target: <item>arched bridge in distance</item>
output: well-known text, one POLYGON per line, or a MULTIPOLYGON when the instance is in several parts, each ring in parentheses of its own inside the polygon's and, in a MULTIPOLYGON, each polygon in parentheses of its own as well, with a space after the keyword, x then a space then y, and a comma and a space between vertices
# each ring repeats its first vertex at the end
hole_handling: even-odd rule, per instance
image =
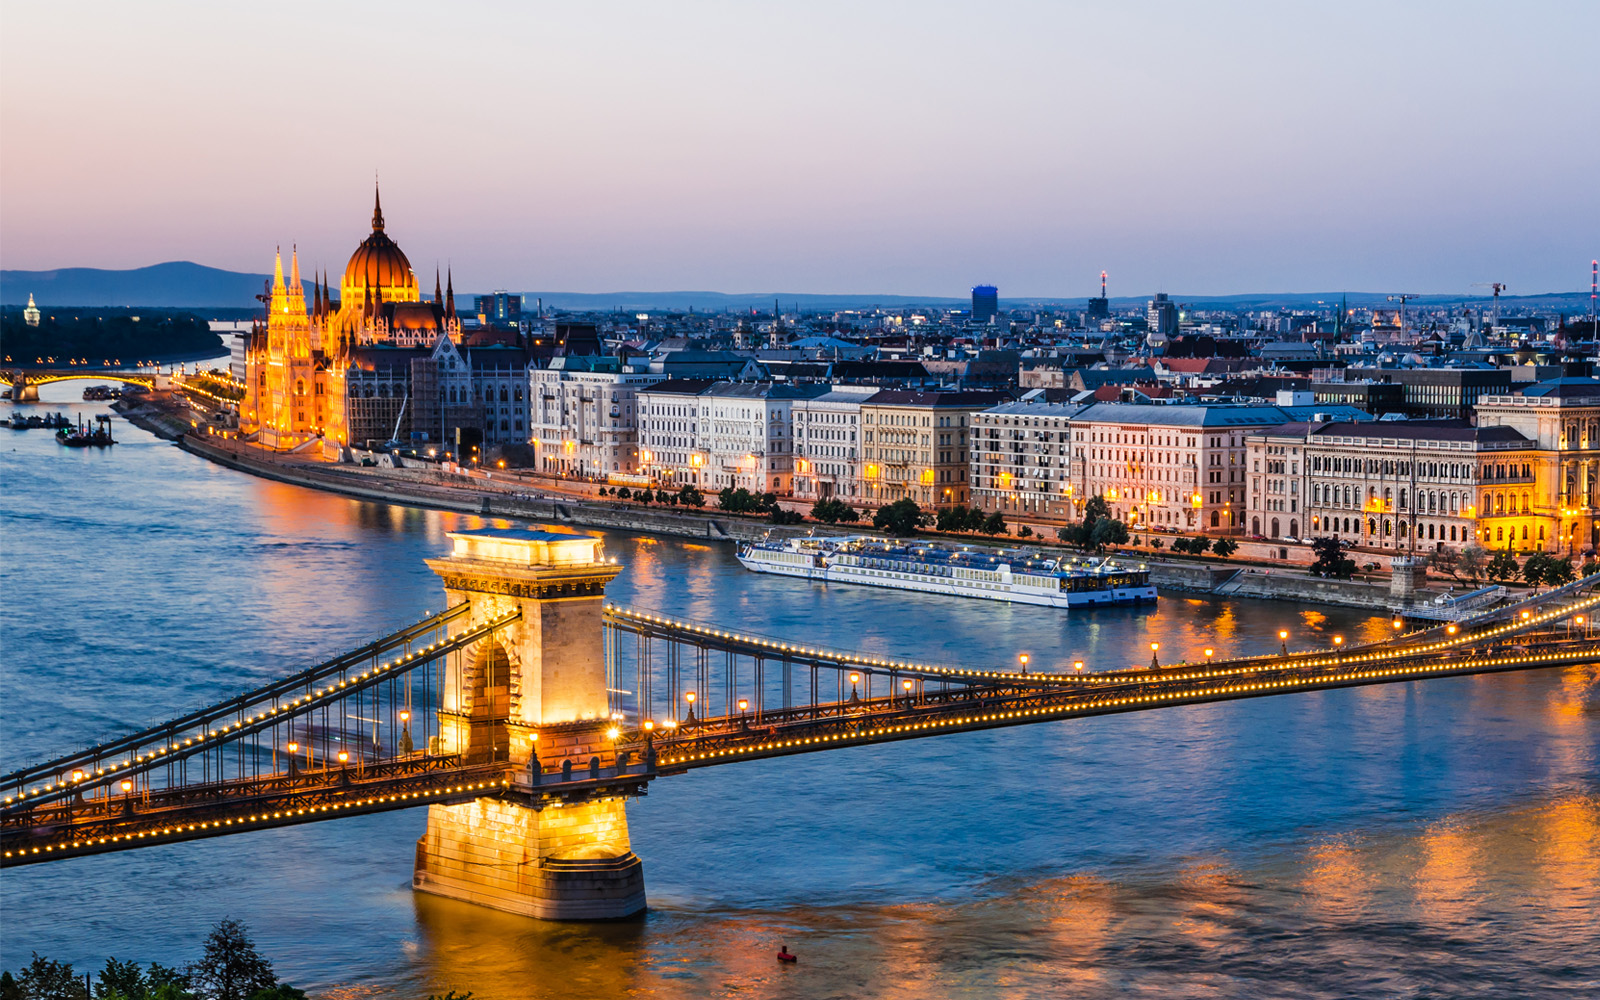
POLYGON ((93 368, 86 365, 63 368, 26 368, 13 366, 0 368, 0 382, 12 389, 13 399, 18 402, 38 401, 38 386, 75 379, 86 379, 103 382, 115 382, 152 389, 160 377, 146 372, 116 368, 93 368))
POLYGON ((1189 665, 1043 674, 928 664, 829 650, 603 603, 603 586, 621 569, 603 560, 596 538, 531 532, 452 533, 457 551, 430 564, 446 582, 447 610, 295 674, 171 721, 7 774, 0 781, 0 866, 16 866, 430 805, 429 827, 418 849, 416 887, 530 915, 563 918, 628 915, 644 906, 642 875, 628 842, 622 804, 655 781, 694 769, 995 728, 1339 688, 1600 662, 1593 620, 1600 574, 1459 624, 1431 626, 1367 646, 1281 653, 1189 665), (499 866, 518 869, 506 884, 480 885, 474 872, 499 866), (590 547, 594 556, 559 551, 590 547))

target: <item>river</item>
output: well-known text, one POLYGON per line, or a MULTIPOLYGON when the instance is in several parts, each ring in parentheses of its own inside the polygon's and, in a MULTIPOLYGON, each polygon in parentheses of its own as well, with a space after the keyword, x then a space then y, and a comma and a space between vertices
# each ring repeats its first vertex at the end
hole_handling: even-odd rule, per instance
MULTIPOLYGON (((95 969, 106 956, 176 964, 197 956, 206 932, 227 915, 244 919, 281 976, 322 998, 420 997, 454 988, 484 1000, 536 997, 1128 997, 1576 996, 1600 994, 1600 688, 1595 671, 1570 669, 1397 684, 1055 723, 718 768, 660 780, 628 810, 634 847, 644 860, 651 912, 639 923, 550 926, 412 893, 408 883, 422 809, 8 870, 0 879, 0 966, 15 971, 33 951, 95 969), (772 961, 780 943, 801 956, 792 968, 772 961)), ((0 765, 8 768, 209 703, 397 627, 442 604, 442 589, 422 559, 447 551, 446 531, 478 519, 348 500, 217 468, 118 420, 114 449, 61 449, 47 431, 0 432, 0 765)), ((1093 670, 1144 663, 1155 640, 1165 661, 1269 650, 1284 627, 1300 647, 1381 636, 1388 622, 1354 611, 1279 603, 1164 597, 1157 607, 1072 612, 807 583, 742 571, 728 546, 610 533, 606 549, 627 567, 608 593, 626 604, 829 646, 950 664, 1008 666, 1024 651, 1038 670, 1084 658, 1093 670)), ((74 403, 82 384, 46 386, 44 409, 102 413, 105 404, 74 403)))

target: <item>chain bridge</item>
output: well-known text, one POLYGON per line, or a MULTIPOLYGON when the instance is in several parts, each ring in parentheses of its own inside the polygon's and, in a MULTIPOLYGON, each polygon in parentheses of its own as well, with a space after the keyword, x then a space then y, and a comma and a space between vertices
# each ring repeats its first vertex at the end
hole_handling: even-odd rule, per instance
POLYGON ((429 805, 427 829, 416 847, 415 888, 541 918, 590 919, 631 915, 645 906, 642 864, 628 840, 624 802, 647 792, 649 782, 703 767, 986 729, 1325 689, 1600 662, 1593 622, 1600 574, 1460 624, 1423 628, 1371 645, 1162 666, 1158 660, 1125 669, 1039 673, 927 664, 828 649, 604 603, 604 587, 621 570, 589 536, 545 531, 452 532, 453 553, 428 563, 444 579, 447 609, 347 653, 186 716, 0 776, 0 866, 30 864, 429 805))

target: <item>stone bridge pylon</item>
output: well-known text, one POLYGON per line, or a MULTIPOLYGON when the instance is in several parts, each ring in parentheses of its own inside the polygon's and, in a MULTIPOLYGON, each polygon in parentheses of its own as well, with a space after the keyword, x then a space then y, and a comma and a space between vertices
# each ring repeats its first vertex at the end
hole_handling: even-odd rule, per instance
POLYGON ((629 917, 646 908, 642 861, 631 851, 624 806, 627 796, 642 793, 649 771, 617 759, 609 708, 603 641, 603 589, 621 570, 604 558, 601 540, 589 536, 537 530, 451 532, 453 553, 427 563, 443 579, 449 605, 470 604, 471 612, 451 624, 451 635, 517 610, 521 617, 447 659, 437 753, 461 754, 465 764, 503 761, 515 779, 506 792, 459 805, 431 805, 426 834, 418 841, 413 885, 417 890, 545 919, 591 920, 629 917))

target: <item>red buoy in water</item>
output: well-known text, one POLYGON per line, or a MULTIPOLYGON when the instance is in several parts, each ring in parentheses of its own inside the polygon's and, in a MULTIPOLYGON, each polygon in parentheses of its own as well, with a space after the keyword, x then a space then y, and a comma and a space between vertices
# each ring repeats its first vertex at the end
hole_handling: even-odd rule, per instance
POLYGON ((780 952, 776 955, 779 962, 793 963, 797 962, 797 956, 788 952, 786 945, 781 947, 780 952))

